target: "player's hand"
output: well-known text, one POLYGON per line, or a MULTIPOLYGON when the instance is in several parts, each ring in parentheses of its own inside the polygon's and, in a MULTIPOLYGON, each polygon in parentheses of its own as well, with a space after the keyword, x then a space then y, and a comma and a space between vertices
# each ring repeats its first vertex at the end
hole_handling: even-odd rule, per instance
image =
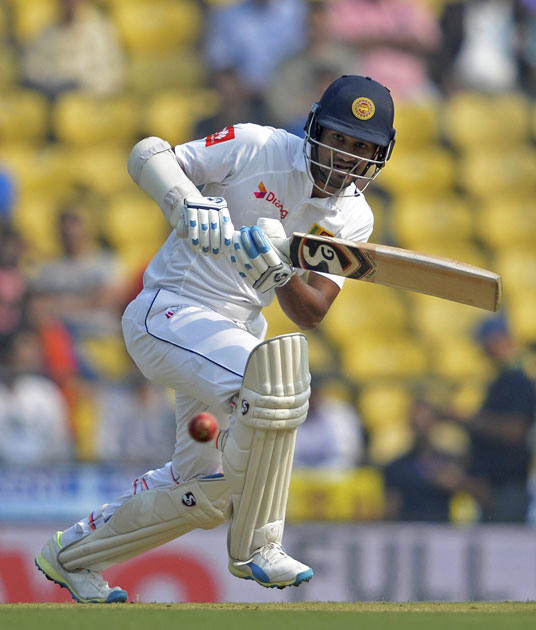
POLYGON ((223 253, 229 253, 231 246, 234 229, 225 199, 221 197, 190 197, 184 200, 182 219, 177 223, 177 232, 181 237, 186 238, 191 249, 196 252, 200 252, 204 255, 216 257, 223 253))
POLYGON ((276 249, 258 226, 242 227, 240 232, 234 232, 230 258, 238 273, 243 278, 259 292, 264 293, 274 288, 282 286, 288 282, 294 274, 294 270, 288 262, 284 261, 276 249))

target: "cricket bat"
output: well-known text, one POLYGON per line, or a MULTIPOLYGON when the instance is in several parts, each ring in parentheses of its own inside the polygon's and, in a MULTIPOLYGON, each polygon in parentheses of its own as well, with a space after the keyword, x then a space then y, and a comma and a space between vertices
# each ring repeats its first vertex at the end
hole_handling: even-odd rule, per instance
POLYGON ((290 256, 293 266, 304 269, 331 274, 425 294, 496 312, 500 307, 502 296, 502 285, 500 276, 490 271, 458 261, 405 249, 390 246, 350 241, 331 237, 299 233, 295 233, 289 238, 290 256))

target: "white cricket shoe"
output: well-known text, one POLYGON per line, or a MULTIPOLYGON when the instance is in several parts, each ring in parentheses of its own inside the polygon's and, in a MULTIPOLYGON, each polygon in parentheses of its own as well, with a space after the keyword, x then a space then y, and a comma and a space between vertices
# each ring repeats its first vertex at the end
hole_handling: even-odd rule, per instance
POLYGON ((271 543, 256 550, 248 561, 229 561, 229 571, 236 577, 253 580, 265 587, 276 587, 281 589, 287 586, 297 586, 303 582, 309 581, 313 576, 313 570, 307 566, 287 555, 279 543, 271 543))
POLYGON ((58 555, 61 548, 59 542, 62 532, 58 532, 50 538, 35 559, 36 566, 50 580, 68 589, 74 600, 81 603, 109 603, 126 602, 128 598, 128 593, 119 587, 110 588, 99 572, 86 569, 81 569, 71 572, 63 568, 58 559, 58 555))

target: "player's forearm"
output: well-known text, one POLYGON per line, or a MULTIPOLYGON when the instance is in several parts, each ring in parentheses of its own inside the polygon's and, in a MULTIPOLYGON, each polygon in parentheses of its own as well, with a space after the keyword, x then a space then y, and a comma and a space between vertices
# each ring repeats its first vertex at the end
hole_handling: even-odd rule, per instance
POLYGON ((333 300, 330 295, 326 295, 322 290, 303 280, 298 275, 294 275, 288 283, 280 288, 276 289, 276 294, 282 309, 289 318, 303 330, 308 330, 316 328, 320 323, 326 314, 333 300))

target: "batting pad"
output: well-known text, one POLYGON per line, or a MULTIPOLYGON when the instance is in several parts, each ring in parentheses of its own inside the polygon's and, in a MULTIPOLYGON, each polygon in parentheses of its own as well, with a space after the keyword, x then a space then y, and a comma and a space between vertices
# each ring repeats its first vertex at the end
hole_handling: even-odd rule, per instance
POLYGON ((271 542, 282 542, 287 501, 295 447, 296 431, 306 418, 310 389, 307 341, 305 335, 297 333, 272 338, 255 347, 248 359, 239 398, 237 416, 225 445, 223 457, 223 470, 232 493, 233 516, 228 539, 230 558, 236 561, 246 561, 256 549, 271 542))
POLYGON ((165 488, 154 488, 135 495, 124 503, 103 526, 95 530, 84 538, 70 545, 59 552, 59 560, 65 569, 72 571, 80 568, 96 570, 102 570, 170 541, 197 528, 212 529, 229 519, 231 513, 230 490, 223 475, 215 478, 209 477, 200 478, 165 488))

